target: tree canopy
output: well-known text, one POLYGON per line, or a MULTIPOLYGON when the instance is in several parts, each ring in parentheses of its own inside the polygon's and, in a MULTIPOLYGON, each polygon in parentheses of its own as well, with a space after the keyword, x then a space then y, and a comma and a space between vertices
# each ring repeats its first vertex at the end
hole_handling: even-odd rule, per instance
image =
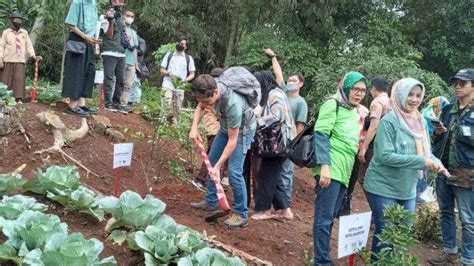
MULTIPOLYGON (((189 52, 195 59, 199 73, 206 73, 215 66, 248 65, 253 70, 271 67, 269 60, 264 56, 262 49, 269 46, 277 53, 285 73, 302 72, 306 79, 304 94, 313 106, 318 105, 325 96, 334 92, 338 81, 346 71, 355 70, 360 71, 370 78, 375 75, 385 75, 392 81, 409 75, 425 83, 429 97, 448 93, 446 80, 461 68, 472 67, 474 56, 473 34, 474 24, 474 5, 471 0, 448 1, 384 0, 333 1, 287 0, 266 1, 242 0, 224 0, 220 1, 200 0, 128 0, 125 7, 135 12, 139 35, 146 40, 149 48, 147 58, 155 73, 159 72, 156 62, 161 60, 151 55, 162 45, 174 42, 176 37, 183 34, 191 38, 189 52)), ((39 35, 34 48, 45 58, 41 71, 44 77, 56 82, 60 81, 60 63, 65 39, 64 19, 71 1, 37 0, 4 0, 0 5, 0 26, 6 27, 8 12, 17 8, 29 17, 25 28, 39 35), (38 17, 44 21, 38 25, 38 17)), ((98 0, 101 14, 108 1, 98 0)))

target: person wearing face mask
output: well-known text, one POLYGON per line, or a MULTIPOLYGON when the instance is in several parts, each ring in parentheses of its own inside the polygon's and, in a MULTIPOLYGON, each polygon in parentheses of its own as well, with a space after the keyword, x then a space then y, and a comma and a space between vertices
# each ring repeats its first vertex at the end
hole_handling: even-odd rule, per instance
POLYGON ((182 82, 189 82, 194 79, 196 70, 194 60, 190 55, 186 54, 186 50, 188 45, 188 38, 184 36, 180 36, 177 40, 175 52, 167 53, 163 58, 160 69, 160 73, 164 76, 162 84, 162 88, 164 91, 164 101, 172 108, 172 112, 170 115, 170 119, 176 122, 178 118, 180 110, 182 106, 184 98, 184 91, 181 89, 175 88, 173 84, 173 78, 176 78, 182 82))
POLYGON ((360 133, 362 126, 359 122, 357 107, 366 94, 368 81, 361 73, 352 71, 346 74, 339 83, 337 93, 329 99, 320 107, 317 121, 315 125, 314 144, 317 165, 313 170, 313 174, 316 180, 315 192, 316 192, 313 232, 314 250, 314 265, 334 265, 330 255, 330 241, 333 221, 341 207, 344 195, 345 195, 355 158, 359 147, 360 133))
POLYGON ((106 111, 119 112, 126 114, 131 112, 131 108, 126 104, 122 104, 122 95, 124 90, 125 70, 126 52, 127 42, 131 39, 126 37, 124 29, 124 19, 122 16, 123 0, 110 0, 111 5, 104 16, 101 16, 101 30, 100 35, 103 39, 103 51, 101 55, 103 60, 104 72, 104 79, 105 89, 104 98, 106 111))
POLYGON ((125 72, 124 89, 120 100, 122 105, 127 105, 129 101, 129 93, 135 79, 136 68, 138 70, 137 49, 139 42, 137 32, 131 27, 134 21, 135 13, 129 9, 124 12, 124 24, 126 37, 125 62, 125 72))
MULTIPOLYGON (((374 146, 374 155, 367 170, 364 182, 364 188, 368 194, 368 198, 375 224, 375 230, 372 245, 372 254, 379 252, 386 245, 379 242, 378 236, 381 232, 384 225, 383 212, 384 208, 397 204, 402 206, 411 213, 415 214, 416 186, 418 181, 423 175, 424 169, 442 173, 449 177, 449 173, 443 165, 431 152, 430 139, 421 114, 418 109, 423 99, 425 91, 424 85, 416 79, 410 78, 405 78, 396 82, 393 86, 390 100, 391 110, 384 115, 377 128, 374 146)), ((372 259, 377 259, 373 254, 372 259)))
POLYGON ((20 12, 14 11, 9 16, 11 26, 3 32, 0 41, 0 81, 4 83, 8 86, 8 89, 13 91, 13 96, 18 103, 25 99, 25 64, 28 58, 31 57, 35 60, 41 60, 41 56, 36 56, 35 52, 27 31, 21 28, 23 20, 25 19, 20 12))
MULTIPOLYGON (((271 58, 272 66, 277 84, 286 92, 292 116, 294 122, 296 127, 297 133, 300 133, 304 128, 307 121, 308 107, 304 98, 300 96, 300 91, 304 84, 304 78, 302 74, 297 72, 289 75, 286 84, 284 80, 283 72, 276 55, 271 49, 267 48, 263 50, 266 55, 271 58)), ((281 176, 285 192, 285 196, 290 206, 292 199, 292 190, 294 166, 293 162, 289 159, 286 159, 282 167, 281 176)))

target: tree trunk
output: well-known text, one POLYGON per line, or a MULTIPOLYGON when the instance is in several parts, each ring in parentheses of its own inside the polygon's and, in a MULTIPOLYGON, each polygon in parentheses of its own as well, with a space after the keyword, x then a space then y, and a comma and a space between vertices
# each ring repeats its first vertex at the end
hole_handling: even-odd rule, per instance
MULTIPOLYGON (((29 35, 30 38, 33 46, 35 46, 35 44, 44 26, 44 12, 45 12, 44 8, 38 13, 38 14, 34 21, 34 23, 31 31, 29 35)), ((46 8, 47 4, 47 0, 42 0, 41 6, 46 8)))
MULTIPOLYGON (((61 66, 60 79, 60 85, 61 89, 63 87, 63 83, 65 67, 65 62, 66 54, 65 47, 62 52, 61 66)), ((68 36, 68 34, 64 29, 63 32, 63 43, 65 44, 67 40, 68 36)))
POLYGON ((239 18, 238 14, 239 10, 238 5, 239 4, 234 1, 232 6, 230 20, 231 18, 230 24, 229 35, 224 63, 224 68, 228 68, 230 64, 230 59, 231 59, 234 48, 236 36, 237 35, 239 18))

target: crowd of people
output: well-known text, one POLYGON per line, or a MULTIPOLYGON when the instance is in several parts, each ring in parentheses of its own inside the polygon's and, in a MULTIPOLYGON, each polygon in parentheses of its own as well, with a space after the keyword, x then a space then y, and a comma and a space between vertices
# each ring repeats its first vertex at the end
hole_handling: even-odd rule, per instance
MULTIPOLYGON (((416 203, 421 201, 420 194, 427 188, 429 172, 434 172, 437 198, 439 204, 443 250, 440 255, 429 259, 430 263, 436 265, 460 262, 466 265, 474 265, 474 120, 473 90, 474 68, 461 69, 451 80, 454 93, 449 100, 442 96, 432 99, 421 109, 425 94, 425 85, 415 78, 407 77, 391 83, 384 76, 376 76, 371 79, 356 71, 347 72, 335 87, 334 94, 326 99, 317 112, 313 138, 316 165, 312 172, 316 181, 313 234, 314 250, 314 265, 334 265, 330 255, 330 242, 333 224, 351 198, 356 182, 360 183, 370 206, 375 229, 371 251, 375 254, 390 243, 380 243, 378 236, 385 225, 383 209, 396 203, 412 213, 416 213, 416 203), (459 254, 456 239, 455 204, 459 210, 462 227, 462 243, 459 254), (373 98, 368 109, 361 103, 369 95, 373 98)), ((247 227, 249 220, 294 219, 291 208, 294 164, 286 155, 265 156, 253 151, 262 149, 263 141, 257 140, 260 130, 270 128, 279 134, 274 138, 287 144, 304 130, 308 122, 308 105, 299 92, 304 85, 303 73, 292 73, 285 79, 276 53, 268 47, 262 51, 270 60, 273 72, 263 69, 252 73, 244 65, 227 69, 215 68, 210 73, 197 76, 194 59, 186 53, 189 40, 185 37, 178 37, 174 51, 166 54, 161 63, 160 72, 163 76, 163 101, 171 107, 171 118, 177 120, 183 103, 184 91, 176 85, 176 79, 183 83, 192 82, 192 94, 197 101, 189 136, 193 141, 204 142, 198 130, 200 122, 205 124, 209 157, 213 169, 208 170, 204 164, 193 183, 206 192, 204 200, 190 204, 194 208, 211 212, 219 209, 216 187, 209 177, 226 173, 233 195, 233 212, 224 222, 231 228, 247 227), (253 197, 255 205, 253 214, 249 216, 249 206, 253 197)), ((145 44, 134 28, 134 11, 123 9, 123 0, 112 0, 105 14, 99 17, 96 2, 92 0, 73 0, 65 21, 69 33, 65 48, 66 52, 62 96, 69 99, 68 112, 83 117, 97 113, 97 109, 86 104, 86 99, 91 98, 96 74, 96 55, 100 55, 103 64, 105 92, 104 97, 106 111, 131 112, 130 103, 136 101, 137 92, 131 92, 138 75, 145 76, 146 68, 142 66, 145 44)), ((11 27, 4 31, 0 43, 0 80, 11 89, 17 102, 25 100, 25 62, 30 57, 41 60, 36 54, 26 31, 21 28, 24 17, 16 11, 10 15, 11 27)))
MULTIPOLYGON (((440 210, 441 230, 443 241, 443 250, 440 255, 427 259, 432 265, 461 262, 465 265, 472 265, 474 261, 473 231, 474 221, 473 198, 474 162, 474 139, 471 133, 474 128, 473 84, 474 78, 474 69, 461 69, 451 80, 453 87, 451 103, 443 96, 433 98, 421 109, 425 94, 425 85, 414 78, 404 78, 392 83, 380 75, 369 80, 360 72, 352 71, 345 74, 339 82, 335 94, 329 97, 319 108, 314 130, 314 147, 317 166, 312 170, 316 181, 316 193, 313 231, 314 253, 314 265, 334 265, 330 255, 330 241, 334 219, 340 215, 346 201, 350 199, 357 181, 361 184, 372 212, 372 217, 375 228, 371 251, 373 260, 378 260, 377 253, 389 244, 380 242, 379 235, 386 224, 383 215, 384 208, 396 204, 400 205, 411 213, 416 213, 416 201, 423 201, 418 197, 426 188, 430 171, 436 175, 436 192, 440 210), (459 209, 462 226, 462 245, 460 258, 456 242, 455 201, 459 209), (368 109, 360 103, 370 94, 373 98, 368 109)), ((252 73, 240 73, 239 81, 254 78, 260 86, 261 96, 258 106, 252 108, 247 94, 237 91, 238 85, 222 80, 228 70, 216 69, 219 75, 200 75, 193 81, 192 92, 198 102, 189 138, 202 141, 197 128, 203 117, 210 136, 215 139, 209 142, 210 161, 214 167, 209 173, 203 168, 197 182, 202 187, 207 181, 207 191, 204 201, 190 204, 194 208, 212 212, 219 208, 215 185, 209 178, 220 172, 226 161, 229 168, 228 175, 234 198, 234 212, 224 223, 233 228, 247 226, 249 220, 250 190, 251 182, 255 207, 250 219, 259 220, 274 219, 294 219, 290 208, 292 191, 293 165, 288 158, 275 156, 260 156, 248 151, 261 144, 254 133, 262 128, 271 128, 277 123, 282 137, 290 140, 303 130, 307 121, 307 104, 298 92, 305 83, 302 73, 289 74, 286 84, 276 54, 270 49, 263 49, 272 63, 273 72, 262 70, 252 73), (250 120, 247 111, 253 110, 250 120), (243 166, 250 161, 251 167, 243 166), (222 98, 231 91, 226 100, 222 98)))

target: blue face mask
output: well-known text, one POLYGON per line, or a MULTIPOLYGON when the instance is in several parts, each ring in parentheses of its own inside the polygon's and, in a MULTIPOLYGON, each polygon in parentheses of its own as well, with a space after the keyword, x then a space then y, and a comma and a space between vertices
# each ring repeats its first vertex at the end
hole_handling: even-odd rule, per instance
POLYGON ((297 84, 296 82, 289 82, 288 81, 287 86, 288 91, 293 91, 298 89, 297 84))

